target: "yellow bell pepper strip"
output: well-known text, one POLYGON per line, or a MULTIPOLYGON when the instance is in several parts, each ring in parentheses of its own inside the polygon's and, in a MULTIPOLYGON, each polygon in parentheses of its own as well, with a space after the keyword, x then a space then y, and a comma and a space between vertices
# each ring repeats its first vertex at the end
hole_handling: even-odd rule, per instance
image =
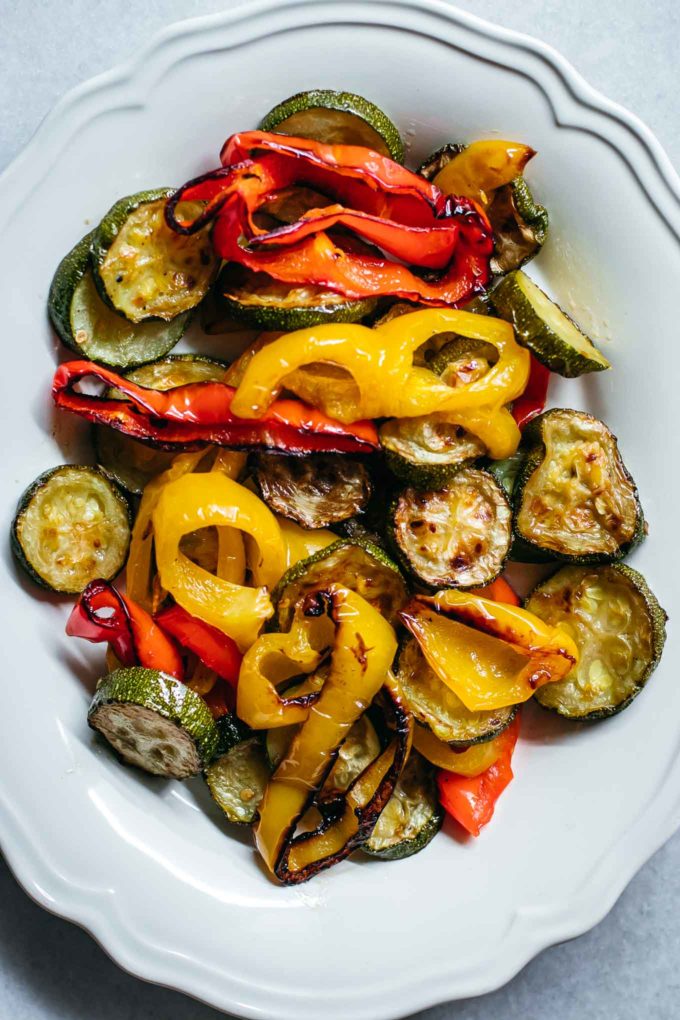
POLYGON ((492 194, 497 188, 509 183, 522 173, 527 163, 535 154, 535 150, 521 143, 499 140, 479 140, 468 145, 445 166, 435 177, 433 183, 445 194, 471 198, 484 207, 489 204, 492 194))
POLYGON ((311 616, 308 609, 317 605, 313 599, 298 605, 289 633, 263 633, 245 654, 240 669, 237 698, 237 715, 248 725, 255 729, 266 729, 303 723, 308 717, 310 704, 319 696, 320 688, 296 692, 294 696, 287 697, 278 692, 277 687, 284 682, 302 674, 312 674, 322 663, 333 644, 334 625, 325 612, 311 616))
POLYGON ((292 520, 276 515, 286 550, 286 570, 301 560, 305 559, 322 549, 332 544, 338 540, 338 536, 327 528, 309 529, 303 528, 292 520))
POLYGON ((223 475, 211 472, 206 474, 188 474, 164 486, 153 514, 153 529, 157 567, 162 585, 187 612, 222 630, 236 641, 242 652, 256 640, 262 624, 273 612, 267 589, 272 587, 283 571, 285 564, 285 549, 277 522, 263 502, 249 490, 223 475), (231 527, 244 531, 256 541, 263 559, 262 578, 264 587, 249 588, 219 578, 193 563, 179 548, 182 537, 190 532, 208 526, 231 527))
MULTIPOLYGON (((218 550, 216 575, 220 578, 235 584, 243 585, 245 581, 246 562, 244 542, 241 532, 231 527, 217 527, 218 550)), ((247 454, 224 449, 218 449, 211 470, 221 472, 227 477, 236 481, 245 467, 247 460, 247 454)))
POLYGON ((516 343, 512 326, 504 321, 463 311, 443 308, 418 311, 402 316, 374 329, 355 324, 324 324, 284 335, 257 352, 248 363, 232 402, 232 411, 243 419, 263 416, 296 371, 310 365, 330 364, 349 373, 357 388, 342 386, 338 397, 332 382, 324 389, 322 375, 319 390, 319 405, 332 410, 333 416, 345 424, 362 418, 414 417, 438 411, 458 412, 502 407, 523 392, 529 376, 529 352, 516 343), (468 337, 487 341, 498 350, 498 360, 483 377, 456 387, 447 386, 430 370, 412 365, 415 351, 434 335, 443 332, 453 332, 468 337))
POLYGON ((456 751, 443 741, 439 740, 429 728, 419 725, 414 727, 413 745, 426 759, 439 768, 468 777, 475 777, 488 769, 500 756, 502 747, 498 738, 472 746, 462 751, 456 751))
POLYGON ((145 487, 132 531, 130 547, 126 569, 126 590, 129 597, 140 605, 148 612, 154 612, 152 585, 153 551, 153 536, 152 515, 163 487, 170 482, 195 469, 206 454, 206 449, 177 455, 167 470, 150 481, 145 487))
POLYGON ((577 646, 565 631, 549 625, 520 607, 499 603, 469 592, 445 590, 434 596, 415 596, 400 613, 402 620, 417 640, 428 662, 437 675, 463 702, 470 711, 489 710, 521 703, 529 699, 539 686, 565 677, 578 660, 577 646))
MULTIPOLYGON (((359 595, 335 583, 322 591, 310 593, 302 602, 298 612, 315 621, 324 616, 332 623, 334 634, 329 675, 318 698, 312 705, 266 789, 255 834, 256 845, 269 869, 285 882, 300 881, 345 855, 360 824, 357 815, 352 825, 355 833, 342 833, 345 841, 341 847, 334 847, 331 859, 304 861, 291 868, 289 857, 294 848, 306 839, 294 835, 297 824, 322 786, 334 762, 338 748, 355 722, 363 713, 386 682, 396 649, 395 632, 384 618, 359 595)), ((247 681, 241 676, 239 688, 247 681)), ((383 779, 391 770, 388 764, 383 779)))

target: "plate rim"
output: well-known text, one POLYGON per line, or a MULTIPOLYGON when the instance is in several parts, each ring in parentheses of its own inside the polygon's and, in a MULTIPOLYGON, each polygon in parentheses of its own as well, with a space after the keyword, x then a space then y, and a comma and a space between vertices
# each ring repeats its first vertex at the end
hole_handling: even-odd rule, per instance
MULTIPOLYGON (((206 50, 208 32, 240 26, 250 42, 268 33, 256 30, 259 22, 271 15, 283 20, 296 14, 307 25, 328 24, 339 18, 367 24, 385 24, 386 11, 402 17, 398 25, 438 39, 429 25, 442 20, 497 50, 495 61, 509 67, 508 51, 522 56, 522 72, 536 83, 548 97, 558 124, 582 125, 616 149, 634 171, 638 183, 680 242, 680 178, 657 138, 641 119, 593 88, 557 50, 536 38, 492 23, 439 0, 258 0, 217 13, 179 21, 161 30, 125 62, 76 86, 64 95, 42 121, 25 147, 0 174, 0 221, 11 215, 38 183, 24 169, 41 161, 45 174, 65 143, 88 121, 105 110, 143 104, 145 94, 174 63, 206 50)), ((596 861, 573 900, 567 904, 550 903, 540 910, 518 910, 503 942, 503 952, 480 973, 442 975, 436 985, 421 986, 417 980, 391 987, 387 1001, 362 1000, 364 1008, 371 1004, 373 1020, 389 1020, 452 999, 487 993, 503 985, 544 948, 584 933, 603 919, 638 870, 680 826, 680 793, 673 795, 674 780, 680 773, 680 760, 672 762, 654 798, 631 825, 626 838, 596 861)), ((299 998, 274 1011, 268 991, 252 989, 246 1004, 235 982, 231 999, 225 999, 224 972, 219 983, 209 980, 215 972, 195 959, 169 959, 165 948, 149 942, 128 921, 117 907, 115 891, 73 881, 50 856, 48 847, 31 839, 28 817, 22 818, 8 791, 0 788, 0 846, 13 873, 28 895, 43 908, 84 928, 122 969, 143 980, 174 989, 239 1016, 262 1018, 264 1009, 278 1020, 288 1020, 306 1005, 299 998)))

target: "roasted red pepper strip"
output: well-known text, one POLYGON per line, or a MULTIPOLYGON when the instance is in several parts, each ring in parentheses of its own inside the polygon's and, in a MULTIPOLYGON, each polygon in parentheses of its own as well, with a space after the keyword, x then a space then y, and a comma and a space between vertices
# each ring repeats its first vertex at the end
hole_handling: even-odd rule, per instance
POLYGON ((342 226, 356 231, 362 238, 379 246, 382 250, 396 258, 421 266, 431 268, 444 268, 452 258, 458 235, 458 226, 455 220, 441 220, 435 226, 423 227, 408 226, 362 212, 347 209, 340 205, 334 205, 311 210, 296 222, 282 226, 253 238, 249 246, 253 250, 282 248, 298 242, 321 231, 326 231, 336 226, 342 226))
POLYGON ((520 429, 545 409, 550 375, 550 371, 531 354, 531 365, 529 379, 524 393, 514 401, 512 414, 517 424, 520 429))
POLYGON ((195 653, 205 665, 235 689, 237 685, 242 656, 235 642, 227 634, 197 618, 175 603, 157 613, 154 618, 158 626, 177 640, 181 646, 195 653))
POLYGON ((503 577, 499 577, 488 585, 480 588, 476 588, 471 591, 473 593, 492 600, 510 605, 521 606, 521 600, 509 583, 503 577))
POLYGON ((437 774, 437 783, 440 801, 445 811, 461 825, 471 835, 478 836, 483 826, 487 824, 493 815, 496 803, 501 794, 513 778, 511 762, 519 731, 519 717, 518 715, 505 732, 495 739, 502 748, 499 758, 485 771, 475 777, 467 777, 444 770, 439 770, 437 774))
POLYGON ((367 421, 345 426, 300 401, 278 399, 262 418, 255 420, 236 418, 230 410, 235 388, 219 382, 192 383, 163 392, 142 387, 92 362, 74 361, 59 365, 54 377, 52 393, 57 406, 78 414, 91 421, 108 425, 126 434, 163 449, 184 449, 210 443, 235 448, 262 447, 297 454, 316 452, 369 453, 379 446, 374 423, 367 421), (74 386, 83 379, 91 376, 123 392, 127 399, 113 399, 76 392, 74 386))
POLYGON ((103 580, 93 580, 83 591, 72 611, 66 626, 66 633, 95 643, 108 642, 122 665, 126 667, 139 665, 167 673, 179 679, 183 679, 184 671, 181 656, 173 639, 164 632, 147 612, 103 580))

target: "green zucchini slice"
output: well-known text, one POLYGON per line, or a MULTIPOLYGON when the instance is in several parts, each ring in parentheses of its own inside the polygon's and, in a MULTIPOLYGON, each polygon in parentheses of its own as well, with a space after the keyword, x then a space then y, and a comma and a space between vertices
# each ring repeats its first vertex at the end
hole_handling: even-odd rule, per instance
POLYGON ((259 130, 312 139, 329 144, 345 144, 365 146, 400 163, 404 160, 403 142, 397 128, 384 112, 367 99, 353 93, 320 89, 295 94, 277 105, 259 123, 259 130))
POLYGON ((551 409, 532 421, 525 431, 527 455, 514 490, 514 526, 516 536, 530 548, 556 559, 578 562, 609 562, 623 558, 645 535, 645 525, 636 487, 621 458, 615 436, 603 422, 588 413, 565 409, 551 409))
POLYGON ((547 580, 538 585, 526 600, 526 608, 550 624, 564 628, 576 642, 580 655, 578 665, 562 680, 542 686, 534 696, 541 705, 571 720, 598 720, 619 712, 628 706, 641 690, 660 660, 666 634, 666 615, 641 574, 627 565, 600 566, 567 565, 547 580))
POLYGON ((112 580, 125 565, 130 539, 130 509, 126 499, 114 483, 99 469, 87 466, 63 465, 42 473, 25 491, 20 498, 11 531, 12 546, 17 559, 34 581, 50 591, 78 595, 94 579, 112 580))
POLYGON ((470 711, 452 690, 439 679, 428 663, 416 639, 410 635, 401 642, 398 660, 397 677, 404 698, 416 721, 431 730, 438 739, 448 744, 455 750, 463 750, 470 746, 492 740, 508 726, 516 714, 516 705, 487 711, 470 711))
POLYGON ((304 457, 289 457, 266 453, 256 458, 255 476, 262 498, 273 511, 295 521, 305 528, 323 528, 351 518, 364 509, 370 498, 372 489, 369 473, 361 462, 344 456, 324 455, 304 457))
POLYGON ((392 506, 392 535, 402 561, 412 575, 428 587, 476 587, 488 584, 500 574, 508 554, 512 535, 512 514, 507 496, 489 472, 474 468, 462 468, 440 490, 420 490, 410 487, 401 492, 392 506))
POLYGON ((441 827, 444 813, 439 803, 436 789, 434 768, 415 750, 411 750, 408 760, 391 796, 379 817, 371 835, 363 847, 364 853, 386 860, 400 860, 422 851, 434 837, 441 827))
POLYGON ((155 189, 119 199, 104 217, 92 235, 91 252, 95 284, 103 300, 120 315, 133 323, 140 323, 150 319, 169 321, 195 308, 206 294, 214 277, 218 262, 210 241, 209 226, 188 237, 172 231, 165 222, 165 200, 173 193, 173 189, 155 189))
POLYGON ((548 369, 568 378, 577 377, 587 373, 605 370, 610 367, 610 363, 566 313, 555 303, 522 271, 507 274, 492 290, 491 299, 498 315, 513 325, 519 342, 528 348, 548 369))
POLYGON ((271 770, 263 747, 257 737, 252 737, 237 744, 210 764, 203 774, 211 794, 230 822, 242 824, 251 824, 255 819, 271 774, 271 770))
POLYGON ((317 590, 332 582, 342 584, 355 591, 379 610, 391 622, 396 623, 398 613, 408 597, 405 582, 398 568, 383 550, 367 541, 341 539, 292 566, 278 583, 271 596, 276 610, 275 621, 281 631, 289 630, 296 604, 308 592, 317 590))
MULTIPOLYGON (((139 495, 151 479, 169 467, 176 454, 172 452, 157 450, 104 425, 97 425, 92 429, 97 464, 120 485, 132 494, 139 495)), ((126 378, 142 386, 158 390, 165 390, 195 382, 223 380, 228 367, 222 363, 202 356, 185 354, 169 356, 154 363, 142 366, 125 374, 126 378)), ((116 392, 112 390, 111 395, 115 396, 116 392)))
POLYGON ((104 737, 123 761, 152 774, 177 779, 185 779, 197 774, 212 757, 218 744, 218 730, 209 709, 201 697, 180 681, 165 673, 140 667, 115 670, 100 682, 88 711, 88 724, 104 737))
POLYGON ((95 285, 91 268, 90 249, 93 233, 89 233, 69 252, 58 266, 50 288, 48 300, 48 313, 55 329, 63 343, 82 357, 113 368, 126 369, 152 361, 164 356, 178 343, 188 326, 190 315, 186 313, 175 318, 169 323, 155 321, 133 324, 114 312, 101 298, 95 285))
POLYGON ((487 451, 484 443, 461 426, 450 422, 446 413, 434 413, 429 415, 406 419, 390 419, 380 426, 379 436, 388 467, 401 480, 416 488, 436 488, 444 485, 462 468, 469 466, 487 451))
POLYGON ((264 272, 256 272, 235 263, 228 263, 222 271, 216 285, 217 305, 222 315, 263 331, 291 331, 327 322, 356 322, 372 312, 376 305, 376 298, 349 300, 342 295, 315 285, 302 284, 295 286, 277 281, 264 272))

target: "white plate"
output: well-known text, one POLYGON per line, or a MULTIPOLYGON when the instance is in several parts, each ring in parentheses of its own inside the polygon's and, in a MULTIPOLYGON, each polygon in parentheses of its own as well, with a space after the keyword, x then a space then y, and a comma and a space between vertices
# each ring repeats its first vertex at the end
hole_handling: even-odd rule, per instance
MULTIPOLYGON (((396 1017, 448 998, 483 993, 506 981, 541 948, 587 930, 605 914, 630 878, 680 822, 680 698, 678 650, 672 630, 662 666, 632 709, 601 726, 569 730, 539 713, 531 714, 516 760, 516 778, 480 840, 462 843, 446 832, 419 856, 398 864, 346 863, 299 889, 276 889, 258 868, 247 838, 229 834, 200 788, 146 780, 118 766, 86 729, 85 714, 99 652, 62 636, 67 605, 42 596, 20 578, 6 554, 1 588, 4 668, 3 735, 0 745, 0 831, 4 852, 27 891, 44 906, 85 926, 125 969, 244 1016, 304 1020, 374 1020, 396 1017)), ((563 60, 546 47, 435 2, 269 2, 170 28, 127 67, 95 79, 63 100, 0 183, 0 279, 3 285, 2 490, 7 522, 18 491, 40 471, 73 454, 82 423, 60 424, 56 439, 48 390, 56 355, 43 310, 56 261, 118 196, 152 185, 181 182, 216 163, 221 142, 230 131, 251 127, 273 103, 299 89, 320 86, 357 90, 384 107, 402 128, 415 159, 447 140, 499 135, 528 141, 540 151, 529 177, 553 219, 549 245, 532 269, 598 338, 615 365, 612 373, 558 386, 553 399, 587 407, 613 425, 642 494, 652 533, 634 559, 673 616, 677 601, 678 428, 677 423, 677 289, 680 278, 680 183, 655 139, 637 120, 593 92, 563 60)))

